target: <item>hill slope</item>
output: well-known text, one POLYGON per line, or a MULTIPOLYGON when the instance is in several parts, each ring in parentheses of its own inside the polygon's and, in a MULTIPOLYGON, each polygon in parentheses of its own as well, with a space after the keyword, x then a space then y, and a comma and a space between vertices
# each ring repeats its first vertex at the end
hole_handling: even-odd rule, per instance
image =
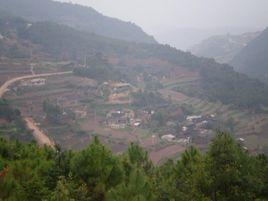
POLYGON ((213 36, 205 40, 191 48, 191 52, 195 55, 204 57, 213 58, 222 63, 228 63, 232 60, 234 56, 240 52, 250 41, 257 37, 260 33, 258 32, 255 32, 251 33, 245 33, 241 35, 223 35, 213 36))
POLYGON ((231 63, 233 65, 234 65, 236 70, 240 72, 244 73, 251 77, 257 78, 266 83, 268 83, 268 56, 267 58, 268 52, 268 28, 267 28, 254 40, 249 43, 239 54, 235 56, 231 63))
POLYGON ((148 35, 139 27, 132 23, 123 21, 105 16, 99 13, 95 10, 93 8, 76 5, 65 3, 61 3, 49 0, 0 0, 0 7, 2 11, 6 11, 16 15, 16 16, 20 16, 32 21, 50 21, 70 26, 77 29, 104 36, 128 41, 150 43, 156 43, 153 37, 148 35))
POLYGON ((10 55, 2 55, 9 57, 16 57, 17 52, 24 52, 28 48, 28 57, 30 53, 31 48, 35 56, 42 57, 44 54, 47 57, 59 60, 65 59, 74 61, 79 63, 83 63, 85 56, 95 55, 100 53, 113 60, 113 65, 118 66, 122 66, 127 72, 127 76, 131 79, 137 76, 131 73, 148 73, 154 75, 156 79, 160 79, 164 76, 173 75, 177 69, 185 69, 189 71, 195 72, 200 75, 200 79, 195 83, 194 88, 197 92, 193 93, 193 96, 197 96, 208 99, 217 100, 227 104, 232 104, 238 107, 258 109, 263 105, 268 106, 268 98, 262 94, 268 94, 268 88, 261 83, 248 77, 235 72, 231 66, 219 64, 210 59, 200 58, 167 46, 155 44, 145 44, 131 43, 118 40, 114 40, 93 34, 87 34, 84 32, 75 30, 66 26, 48 22, 44 22, 30 23, 21 19, 8 17, 0 19, 0 29, 4 37, 0 45, 2 52, 12 51, 10 55))

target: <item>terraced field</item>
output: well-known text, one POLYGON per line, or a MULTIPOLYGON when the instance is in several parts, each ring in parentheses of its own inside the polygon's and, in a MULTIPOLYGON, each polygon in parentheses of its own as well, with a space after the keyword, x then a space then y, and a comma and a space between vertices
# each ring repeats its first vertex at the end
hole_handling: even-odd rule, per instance
POLYGON ((268 114, 262 113, 253 113, 247 110, 243 110, 235 109, 230 105, 225 105, 220 102, 213 102, 194 97, 190 97, 180 92, 182 98, 176 98, 175 95, 176 93, 172 92, 174 88, 180 86, 186 87, 188 86, 197 80, 197 78, 189 77, 187 80, 187 77, 177 78, 179 79, 171 80, 162 82, 165 88, 160 91, 165 98, 168 91, 169 93, 169 99, 176 103, 181 104, 187 104, 193 108, 193 113, 203 115, 216 114, 218 120, 224 124, 233 124, 233 134, 238 137, 242 137, 246 139, 250 147, 263 146, 263 145, 268 146, 268 137, 265 137, 266 131, 268 127, 268 114), (255 139, 259 143, 250 143, 251 139, 255 139))

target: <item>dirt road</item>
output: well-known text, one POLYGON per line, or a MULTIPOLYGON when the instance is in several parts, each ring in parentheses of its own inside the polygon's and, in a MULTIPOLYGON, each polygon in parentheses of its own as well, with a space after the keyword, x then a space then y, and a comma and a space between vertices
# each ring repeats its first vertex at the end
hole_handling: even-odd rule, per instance
MULTIPOLYGON (((46 145, 52 147, 56 146, 55 145, 54 141, 52 140, 39 128, 38 127, 32 118, 29 118, 25 117, 24 119, 26 122, 28 128, 33 131, 33 135, 39 146, 43 146, 46 145)), ((5 82, 0 88, 0 98, 2 98, 2 97, 7 90, 9 86, 18 81, 25 79, 29 79, 41 77, 47 77, 51 76, 60 75, 71 74, 72 72, 73 71, 69 71, 65 72, 52 73, 40 74, 36 74, 24 76, 19 77, 11 79, 5 82)))
POLYGON ((39 127, 37 127, 33 119, 31 118, 24 118, 28 128, 31 130, 32 130, 33 135, 35 139, 39 146, 43 146, 46 145, 52 147, 56 146, 55 145, 54 141, 49 138, 39 127))
POLYGON ((66 72, 50 73, 42 74, 28 75, 15 78, 9 80, 4 83, 0 88, 0 98, 2 98, 2 97, 7 90, 9 86, 18 81, 26 79, 30 79, 34 78, 45 77, 57 75, 61 75, 70 74, 72 73, 72 71, 68 71, 66 72))

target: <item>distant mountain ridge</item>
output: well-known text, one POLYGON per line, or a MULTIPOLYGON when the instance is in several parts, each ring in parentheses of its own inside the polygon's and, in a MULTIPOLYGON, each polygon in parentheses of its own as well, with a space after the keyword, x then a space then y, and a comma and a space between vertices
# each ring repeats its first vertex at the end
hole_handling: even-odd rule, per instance
POLYGON ((192 47, 190 50, 194 55, 204 57, 213 58, 217 61, 221 63, 228 63, 232 60, 234 56, 240 52, 244 47, 246 47, 249 42, 255 38, 261 33, 259 32, 252 32, 250 33, 246 33, 239 35, 232 35, 228 34, 224 35, 219 35, 213 36, 192 47))
POLYGON ((250 33, 246 33, 239 35, 229 35, 231 34, 223 35, 218 35, 210 37, 207 39, 202 41, 201 43, 194 46, 190 49, 193 54, 204 57, 213 58, 217 61, 221 63, 229 63, 235 56, 237 54, 245 47, 246 47, 249 42, 255 38, 261 33, 259 32, 252 32, 250 33))
POLYGON ((155 39, 151 36, 147 35, 140 27, 134 24, 129 22, 125 22, 114 18, 107 17, 101 14, 92 8, 68 3, 62 3, 50 0, 0 0, 0 10, 8 12, 16 16, 20 16, 31 21, 50 21, 69 26, 79 30, 85 31, 112 38, 119 39, 127 41, 135 42, 148 43, 157 43, 155 39))
POLYGON ((239 73, 240 72, 247 74, 250 77, 257 78, 267 84, 268 84, 268 28, 266 28, 258 37, 250 42, 247 47, 244 48, 240 53, 235 56, 231 63, 239 73))

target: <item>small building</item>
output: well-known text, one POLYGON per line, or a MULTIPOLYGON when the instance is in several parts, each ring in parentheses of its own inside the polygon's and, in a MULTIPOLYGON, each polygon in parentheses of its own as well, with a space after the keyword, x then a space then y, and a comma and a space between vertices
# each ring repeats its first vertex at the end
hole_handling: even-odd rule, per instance
POLYGON ((243 142, 245 142, 245 139, 243 138, 238 138, 238 141, 243 142))
POLYGON ((137 127, 141 125, 141 121, 136 121, 132 124, 136 127, 137 127))
POLYGON ((31 85, 34 86, 41 86, 46 84, 46 79, 42 78, 35 78, 37 79, 32 79, 31 81, 31 85))
POLYGON ((243 138, 238 138, 237 140, 238 144, 242 145, 240 146, 245 146, 245 139, 243 138))
POLYGON ((198 119, 201 119, 203 117, 200 115, 194 115, 190 116, 187 116, 186 120, 191 121, 198 119))
POLYGON ((37 78, 33 79, 29 81, 23 81, 21 82, 21 86, 25 87, 32 86, 42 86, 46 84, 46 79, 42 78, 37 78))
POLYGON ((0 40, 3 40, 4 38, 2 34, 0 34, 0 40))
POLYGON ((112 88, 112 93, 120 93, 129 92, 131 89, 132 88, 130 84, 128 83, 114 83, 113 85, 112 83, 113 90, 112 88))
POLYGON ((160 138, 163 140, 170 142, 174 141, 176 138, 174 135, 170 134, 166 135, 164 135, 160 138))
POLYGON ((211 119, 212 118, 215 118, 216 116, 216 114, 210 114, 211 119))
POLYGON ((184 126, 182 127, 182 131, 184 131, 184 132, 188 130, 188 127, 184 126))

